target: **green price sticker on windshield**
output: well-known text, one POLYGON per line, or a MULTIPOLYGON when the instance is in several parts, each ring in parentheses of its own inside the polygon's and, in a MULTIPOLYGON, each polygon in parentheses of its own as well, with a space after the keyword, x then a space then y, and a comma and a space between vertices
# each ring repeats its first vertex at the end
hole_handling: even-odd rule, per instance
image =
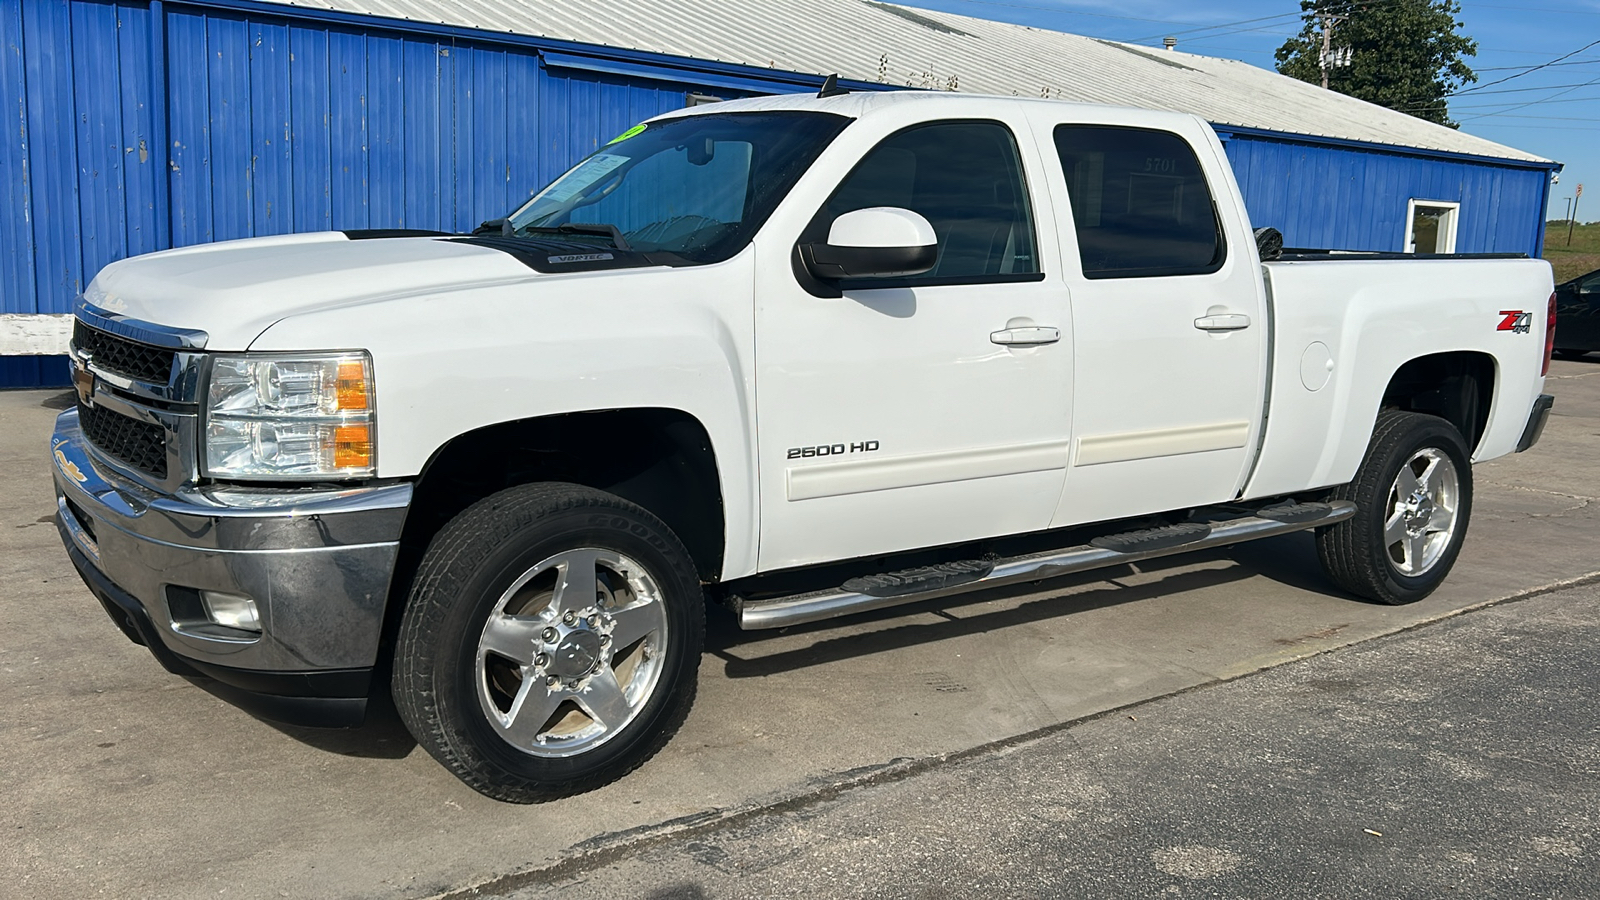
POLYGON ((623 141, 638 135, 646 130, 646 124, 638 124, 622 133, 608 142, 607 146, 623 141))

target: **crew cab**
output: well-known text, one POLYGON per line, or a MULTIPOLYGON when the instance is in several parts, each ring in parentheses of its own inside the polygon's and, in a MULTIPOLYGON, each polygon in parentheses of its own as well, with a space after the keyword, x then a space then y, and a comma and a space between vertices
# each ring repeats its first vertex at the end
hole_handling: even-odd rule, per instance
POLYGON ((468 234, 371 230, 289 235, 182 248, 107 265, 81 297, 72 345, 78 405, 60 415, 52 441, 60 532, 74 564, 116 623, 167 667, 267 717, 329 725, 359 723, 371 695, 387 689, 418 743, 471 787, 522 803, 594 788, 645 762, 686 718, 693 698, 708 600, 749 628, 772 628, 1312 528, 1331 586, 1370 601, 1405 604, 1429 594, 1451 570, 1470 521, 1473 463, 1526 449, 1538 439, 1552 401, 1541 393, 1554 335, 1551 267, 1526 258, 1285 251, 1272 229, 1254 230, 1217 136, 1196 116, 1003 97, 828 91, 718 103, 654 118, 616 137, 511 213, 468 234))

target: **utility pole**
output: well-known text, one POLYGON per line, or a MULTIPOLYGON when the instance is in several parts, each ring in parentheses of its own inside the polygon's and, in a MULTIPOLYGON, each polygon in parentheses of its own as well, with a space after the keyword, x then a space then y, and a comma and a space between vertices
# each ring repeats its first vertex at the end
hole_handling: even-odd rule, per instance
POLYGON ((1570 247, 1575 223, 1577 208, 1583 192, 1583 184, 1579 183, 1576 189, 1573 202, 1571 215, 1569 219, 1569 231, 1566 246, 1570 247))
POLYGON ((1350 65, 1351 54, 1348 47, 1335 51, 1332 46, 1333 31, 1337 24, 1347 19, 1348 16, 1337 15, 1319 9, 1318 16, 1322 24, 1322 48, 1320 59, 1322 77, 1321 85, 1324 90, 1329 88, 1329 70, 1333 67, 1350 65))
POLYGON ((1570 221, 1572 208, 1572 198, 1563 198, 1566 205, 1564 212, 1563 218, 1570 221))

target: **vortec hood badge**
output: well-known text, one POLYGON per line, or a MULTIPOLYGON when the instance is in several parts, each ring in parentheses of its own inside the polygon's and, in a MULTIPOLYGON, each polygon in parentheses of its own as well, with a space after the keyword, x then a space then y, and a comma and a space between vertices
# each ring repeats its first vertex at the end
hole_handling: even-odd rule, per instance
POLYGON ((605 261, 614 259, 614 254, 607 252, 600 253, 565 255, 551 256, 547 257, 547 262, 553 264, 588 262, 605 261))

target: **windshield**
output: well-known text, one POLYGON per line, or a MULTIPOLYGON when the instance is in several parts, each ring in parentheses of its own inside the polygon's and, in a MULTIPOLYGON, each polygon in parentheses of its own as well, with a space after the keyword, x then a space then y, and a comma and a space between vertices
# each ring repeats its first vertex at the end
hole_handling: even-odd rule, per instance
POLYGON ((726 260, 743 248, 804 170, 850 120, 835 114, 788 112, 702 114, 636 125, 551 183, 505 221, 502 232, 513 237, 560 237, 575 241, 609 243, 622 250, 673 254, 692 264, 726 260))

